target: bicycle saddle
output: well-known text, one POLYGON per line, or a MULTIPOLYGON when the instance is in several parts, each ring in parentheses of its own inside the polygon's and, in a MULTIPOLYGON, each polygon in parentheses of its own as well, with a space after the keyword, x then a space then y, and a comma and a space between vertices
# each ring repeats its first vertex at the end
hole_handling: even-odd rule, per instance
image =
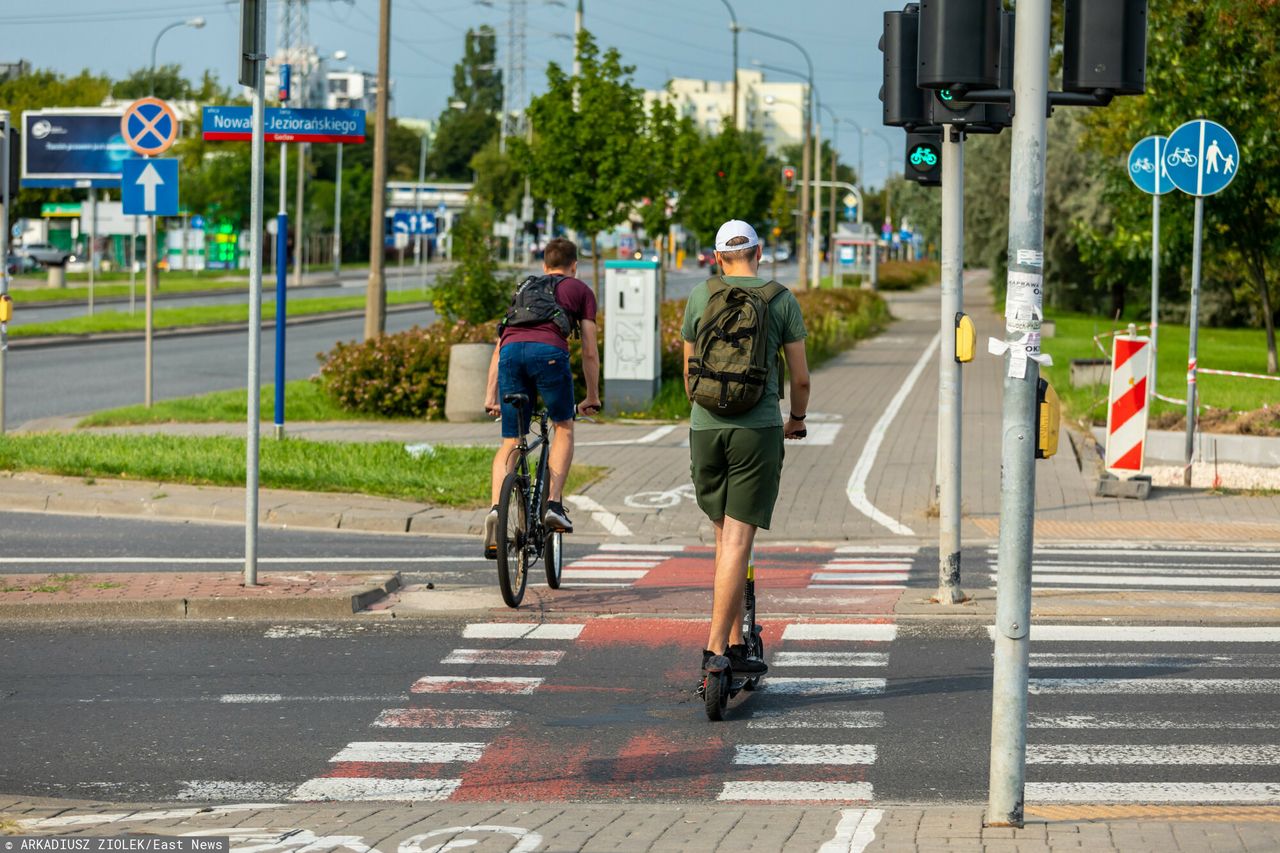
POLYGON ((517 394, 508 394, 503 396, 502 401, 515 406, 518 408, 523 408, 529 404, 529 397, 525 394, 515 393, 517 394))

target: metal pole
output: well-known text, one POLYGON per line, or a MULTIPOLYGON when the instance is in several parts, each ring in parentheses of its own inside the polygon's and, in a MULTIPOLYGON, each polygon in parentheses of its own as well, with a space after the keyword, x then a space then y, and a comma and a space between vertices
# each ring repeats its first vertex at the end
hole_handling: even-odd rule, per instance
POLYGON ((1152 251, 1150 344, 1148 400, 1149 404, 1155 400, 1156 395, 1159 311, 1159 293, 1160 243, 1159 239, 1160 217, 1160 191, 1159 171, 1163 164, 1158 140, 1156 146, 1158 164, 1156 178, 1156 192, 1152 197, 1152 251))
POLYGON ((739 99, 738 65, 739 61, 739 34, 740 30, 734 9, 727 0, 721 0, 729 13, 731 20, 730 28, 733 35, 733 72, 731 77, 733 102, 732 111, 732 119, 735 129, 738 125, 739 111, 738 103, 739 99))
POLYGON ((961 499, 962 377, 961 365, 956 361, 956 318, 963 309, 964 191, 964 135, 958 128, 944 126, 942 147, 941 322, 941 345, 939 353, 939 395, 937 449, 937 495, 939 507, 939 552, 937 601, 941 604, 957 604, 965 598, 960 583, 961 551, 960 523, 961 499))
POLYGON ((812 87, 808 87, 806 99, 804 119, 804 133, 802 145, 800 212, 796 241, 797 255, 797 278, 800 289, 805 289, 807 280, 808 260, 810 187, 812 154, 811 149, 812 125, 812 102, 813 96, 812 87))
POLYGON ((132 217, 132 234, 131 236, 129 264, 130 273, 129 312, 131 317, 135 314, 136 268, 136 245, 138 234, 138 218, 136 215, 132 217))
MULTIPOLYGON (((255 62, 251 151, 250 284, 248 336, 246 478, 245 542, 244 586, 249 587, 257 585, 257 564, 259 459, 261 304, 263 278, 264 244, 263 211, 264 205, 264 62, 260 59, 255 62)), ((258 32, 265 32, 267 3, 261 2, 258 7, 258 32)))
MULTIPOLYGON (((813 242, 810 257, 810 287, 817 290, 821 284, 821 254, 822 244, 821 221, 821 191, 815 186, 812 200, 811 219, 811 230, 813 242)), ((815 132, 813 141, 814 153, 814 174, 815 180, 820 180, 822 165, 822 132, 820 120, 815 123, 815 132)))
POLYGON ((295 244, 294 267, 294 287, 299 287, 303 284, 304 262, 304 197, 305 175, 306 143, 297 143, 297 168, 295 197, 294 226, 295 244))
MULTIPOLYGON (((287 211, 287 143, 280 144, 279 204, 277 219, 276 300, 274 381, 274 433, 277 440, 282 439, 284 431, 284 400, 283 396, 287 309, 288 250, 287 243, 289 218, 287 211)), ((295 246, 295 250, 300 256, 300 246, 295 246)))
POLYGON ((391 0, 380 0, 379 50, 378 55, 378 96, 376 105, 370 245, 370 268, 367 288, 364 336, 366 340, 381 336, 385 330, 386 296, 384 260, 386 186, 386 151, 388 124, 390 27, 391 0))
POLYGON ((88 313, 90 317, 94 314, 94 299, 96 255, 97 209, 97 196, 96 189, 91 187, 89 191, 90 213, 88 248, 89 275, 88 280, 88 313))
POLYGON ((1016 17, 1014 87, 1017 108, 1012 127, 1008 255, 1009 287, 1006 308, 1007 368, 1004 381, 1001 509, 999 538, 990 767, 987 824, 998 826, 1023 826, 1024 801, 1035 476, 1035 412, 1039 374, 1039 342, 1043 301, 1042 286, 1044 234, 1045 154, 1051 0, 1022 0, 1016 17))
POLYGON ((333 271, 335 279, 340 279, 341 275, 341 209, 343 162, 343 143, 337 143, 337 153, 334 219, 334 230, 332 254, 333 264, 333 271))
POLYGON ((180 267, 185 273, 189 270, 188 263, 188 234, 189 214, 185 211, 181 212, 182 224, 181 264, 180 267))
POLYGON ((1192 280, 1187 381, 1185 465, 1183 478, 1185 486, 1190 486, 1192 479, 1192 463, 1194 455, 1197 387, 1197 376, 1198 318, 1201 284, 1202 241, 1204 196, 1196 196, 1192 269, 1192 280))
POLYGON ((424 127, 420 142, 420 153, 418 179, 414 192, 414 204, 417 215, 415 225, 418 231, 415 247, 415 262, 420 268, 422 287, 426 289, 426 270, 424 262, 423 243, 423 235, 421 231, 422 206, 421 199, 421 187, 425 179, 425 166, 427 151, 427 133, 424 127))
MULTIPOLYGON (((9 186, 9 165, 12 152, 9 144, 10 136, 10 112, 0 110, 0 133, 4 134, 0 140, 0 226, 0 256, 5 260, 0 266, 0 302, 7 300, 10 283, 8 261, 10 241, 9 224, 10 194, 14 188, 9 186)), ((5 400, 7 341, 7 322, 0 322, 0 435, 5 433, 5 400)))
POLYGON ((833 115, 833 153, 830 170, 832 183, 829 191, 828 218, 829 248, 828 252, 829 270, 833 286, 836 286, 837 264, 837 254, 835 246, 835 237, 837 229, 836 202, 836 183, 838 175, 837 171, 839 156, 839 125, 838 118, 833 115))
POLYGON ((145 349, 144 364, 145 379, 144 404, 149 409, 153 404, 154 372, 154 327, 154 294, 156 287, 156 242, 157 236, 156 217, 150 214, 147 218, 147 236, 145 256, 145 311, 144 326, 145 349))

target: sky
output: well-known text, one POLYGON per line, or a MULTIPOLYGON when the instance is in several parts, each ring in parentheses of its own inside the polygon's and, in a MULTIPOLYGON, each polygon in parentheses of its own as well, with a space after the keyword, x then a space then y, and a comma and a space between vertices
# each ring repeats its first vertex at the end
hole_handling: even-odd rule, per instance
MULTIPOLYGON (((28 60, 35 66, 73 74, 84 68, 120 77, 149 63, 153 39, 166 24, 200 15, 208 21, 202 30, 178 27, 160 41, 157 64, 181 63, 187 76, 196 78, 208 68, 227 86, 235 82, 238 52, 239 0, 43 0, 38 5, 5 1, 0 4, 0 32, 5 33, 0 61, 28 60)), ((900 129, 882 127, 879 97, 883 57, 877 48, 884 10, 902 5, 874 0, 730 0, 741 24, 800 41, 812 56, 818 92, 836 114, 865 128, 863 155, 866 186, 881 186, 889 166, 898 171, 904 143, 900 129)), ((618 47, 626 63, 635 66, 635 83, 646 88, 661 88, 672 76, 729 80, 732 63, 732 36, 724 0, 585 0, 585 24, 603 46, 618 47)), ((461 56, 466 29, 488 23, 499 33, 499 61, 505 48, 506 16, 504 0, 392 0, 391 72, 394 84, 393 114, 403 117, 436 117, 450 99, 452 67, 461 56)), ((310 37, 323 53, 345 50, 349 57, 340 65, 375 71, 378 0, 310 0, 310 37)), ((542 89, 549 60, 569 66, 575 0, 529 0, 526 84, 532 95, 542 89)), ((752 61, 804 71, 804 60, 794 47, 749 33, 740 34, 740 66, 750 68, 752 61)), ((841 161, 857 167, 859 131, 845 122, 838 130, 841 161)), ((274 48, 278 29, 278 2, 271 0, 267 43, 274 48)), ((824 116, 824 137, 831 138, 830 121, 824 116)), ((765 79, 788 79, 768 71, 765 79)))

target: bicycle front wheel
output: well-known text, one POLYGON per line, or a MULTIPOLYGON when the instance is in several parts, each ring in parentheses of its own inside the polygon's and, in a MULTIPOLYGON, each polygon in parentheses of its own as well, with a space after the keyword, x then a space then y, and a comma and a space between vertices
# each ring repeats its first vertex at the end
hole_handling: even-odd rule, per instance
POLYGON ((497 544, 497 563, 500 591, 504 601, 511 608, 518 607, 523 597, 527 581, 528 555, 526 544, 528 540, 528 523, 524 485, 515 473, 507 475, 502 486, 498 509, 497 544))

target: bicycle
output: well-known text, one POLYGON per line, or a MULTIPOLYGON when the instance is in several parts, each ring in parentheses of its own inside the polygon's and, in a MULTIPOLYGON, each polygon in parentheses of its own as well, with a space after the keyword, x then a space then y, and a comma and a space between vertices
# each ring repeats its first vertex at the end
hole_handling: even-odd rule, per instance
MULTIPOLYGON (((710 721, 722 721, 730 699, 742 691, 755 691, 758 687, 762 676, 747 677, 733 674, 731 668, 705 672, 698 692, 704 700, 705 711, 710 721)), ((748 561, 744 598, 743 619, 743 638, 748 658, 764 660, 764 646, 762 638, 762 626, 756 623, 756 609, 754 555, 748 561)))
POLYGON ((1184 165, 1190 167, 1195 167, 1198 162, 1198 157, 1192 153, 1190 149, 1185 147, 1180 147, 1169 153, 1166 157, 1166 161, 1168 165, 1184 165))
MULTIPOLYGON (((546 528, 543 521, 549 487, 548 457, 550 442, 547 410, 537 412, 538 436, 530 443, 526 432, 520 436, 516 449, 517 459, 515 469, 503 480, 498 507, 497 543, 497 563, 500 591, 504 601, 510 608, 517 608, 523 599, 529 569, 540 557, 544 562, 547 584, 552 589, 560 588, 563 566, 563 532, 546 528), (532 480, 529 468, 529 455, 540 448, 532 480)), ((526 394, 507 394, 502 401, 515 406, 523 424, 525 408, 531 403, 526 394)))

